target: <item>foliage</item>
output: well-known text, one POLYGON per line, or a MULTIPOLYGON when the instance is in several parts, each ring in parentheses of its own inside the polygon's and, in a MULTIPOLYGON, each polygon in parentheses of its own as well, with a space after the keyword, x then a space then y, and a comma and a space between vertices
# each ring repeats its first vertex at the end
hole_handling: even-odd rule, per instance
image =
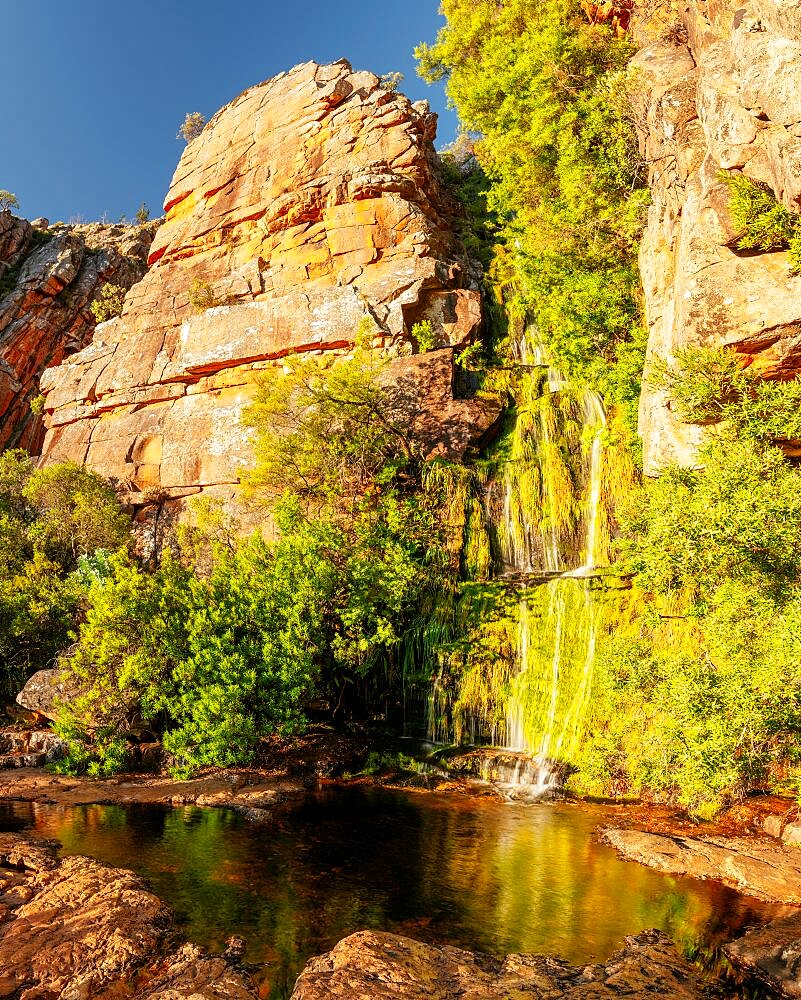
POLYGON ((413 324, 411 331, 411 335, 416 344, 417 348, 420 353, 424 353, 433 350, 436 345, 436 334, 430 320, 424 320, 413 324))
POLYGON ((143 225, 149 221, 151 216, 150 210, 144 201, 137 210, 134 216, 135 223, 138 225, 143 225))
POLYGON ((183 122, 180 127, 176 136, 177 139, 184 139, 188 144, 200 135, 204 129, 206 124, 206 117, 199 112, 187 113, 183 122))
POLYGON ((114 549, 128 543, 130 522, 122 513, 113 491, 100 477, 71 462, 38 469, 23 451, 8 451, 0 455, 0 648, 1 684, 5 692, 14 695, 31 671, 51 665, 58 652, 67 645, 72 624, 87 589, 77 570, 82 559, 89 558, 99 549, 114 549))
POLYGON ((729 210, 734 224, 741 234, 736 245, 741 249, 768 251, 789 249, 793 270, 801 273, 801 215, 791 212, 779 202, 767 184, 750 179, 744 175, 721 171, 718 176, 729 189, 729 210))
POLYGON ((759 379, 730 352, 692 350, 679 353, 676 366, 663 369, 661 378, 684 417, 722 421, 699 454, 698 468, 671 466, 634 496, 620 516, 625 537, 620 545, 636 583, 631 621, 614 620, 601 647, 601 669, 595 693, 595 707, 581 761, 581 780, 614 783, 675 797, 706 817, 753 787, 786 786, 799 780, 798 738, 801 734, 801 676, 797 638, 801 608, 801 473, 771 441, 798 436, 799 382, 773 383, 759 379))
POLYGON ((201 313, 219 304, 211 285, 207 282, 199 278, 195 278, 190 285, 189 292, 189 300, 196 313, 201 313))
POLYGON ((40 393, 31 398, 29 406, 30 405, 31 412, 35 415, 39 416, 44 413, 46 398, 43 394, 40 393))
POLYGON ((109 282, 101 288, 99 295, 89 306, 97 324, 105 322, 121 315, 127 290, 123 287, 109 282))
POLYGON ((380 79, 380 84, 383 89, 393 93, 398 91, 398 89, 404 78, 404 74, 398 71, 394 71, 389 73, 382 75, 380 79))
POLYGON ((273 550, 257 535, 233 552, 220 550, 211 575, 204 579, 169 555, 152 574, 121 556, 113 557, 109 575, 96 579, 89 591, 89 607, 77 644, 65 665, 83 693, 62 708, 57 729, 70 743, 69 767, 105 774, 124 766, 126 737, 142 725, 162 728, 165 749, 172 755, 174 774, 187 775, 203 765, 225 766, 250 761, 259 735, 276 730, 288 732, 301 722, 300 697, 308 688, 313 671, 311 653, 319 620, 316 567, 309 560, 309 552, 297 553, 282 545, 273 550))
MULTIPOLYGON (((275 497, 288 490, 312 505, 343 504, 347 507, 352 500, 380 488, 416 458, 403 403, 403 387, 382 378, 388 359, 364 346, 356 347, 351 357, 340 358, 288 356, 283 367, 269 370, 260 380, 254 404, 245 415, 244 421, 257 430, 255 441, 256 469, 243 478, 251 492, 264 492, 275 497)), ((360 334, 359 343, 363 346, 367 337, 366 327, 360 334)))
POLYGON ((0 211, 9 211, 13 209, 19 209, 19 202, 16 196, 11 192, 4 189, 0 189, 0 211))
POLYGON ((732 351, 725 348, 710 349, 691 347, 676 352, 673 363, 669 364, 658 358, 652 362, 649 380, 654 386, 666 390, 682 420, 693 423, 720 423, 734 428, 739 437, 759 441, 792 441, 801 439, 801 379, 782 381, 764 379, 750 367, 745 367, 743 359, 732 351))
POLYGON ((601 389, 609 400, 630 406, 636 398, 645 341, 641 327, 636 252, 647 194, 632 122, 630 80, 624 69, 631 52, 629 41, 617 39, 607 27, 587 24, 579 4, 570 0, 515 0, 502 4, 445 0, 442 6, 447 22, 434 45, 421 45, 416 52, 422 76, 431 81, 446 78, 448 92, 468 133, 476 136, 474 154, 491 182, 485 199, 498 227, 492 274, 496 281, 510 282, 536 320, 559 367, 601 389))

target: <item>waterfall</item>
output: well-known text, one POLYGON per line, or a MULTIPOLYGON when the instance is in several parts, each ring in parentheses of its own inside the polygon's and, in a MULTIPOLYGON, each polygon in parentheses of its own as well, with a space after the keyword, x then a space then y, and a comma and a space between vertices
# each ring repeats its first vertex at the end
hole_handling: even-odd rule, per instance
POLYGON ((570 758, 578 743, 591 694, 599 613, 592 583, 606 550, 603 493, 606 414, 599 394, 577 388, 551 365, 537 329, 531 326, 511 347, 511 356, 519 367, 513 428, 496 451, 494 472, 484 474, 475 497, 487 544, 489 573, 465 585, 456 632, 464 641, 443 670, 442 662, 429 690, 428 736, 435 742, 501 742, 500 748, 487 752, 487 771, 502 783, 537 797, 559 784, 560 762, 570 758), (475 605, 481 593, 490 595, 485 606, 475 605))
MULTIPOLYGON (((540 404, 538 421, 529 425, 529 434, 536 433, 541 483, 541 524, 542 570, 555 578, 540 583, 535 593, 540 613, 535 616, 531 594, 523 592, 518 603, 516 656, 506 708, 505 749, 531 756, 536 777, 534 792, 544 792, 558 783, 552 762, 571 746, 578 734, 591 689, 597 630, 595 607, 588 576, 597 565, 603 466, 603 437, 607 417, 599 394, 586 390, 581 401, 582 439, 590 443, 582 528, 581 564, 568 568, 558 530, 560 501, 548 463, 552 460, 554 442, 545 404, 540 404)), ((513 512, 510 469, 506 471, 502 517, 509 522, 500 533, 502 538, 529 537, 536 534, 531 521, 535 513, 524 506, 513 512), (515 516, 522 521, 522 529, 509 523, 515 516)), ((511 545, 504 553, 505 568, 518 575, 531 575, 533 568, 531 543, 523 550, 511 545)), ((550 395, 564 391, 568 384, 559 371, 549 366, 543 388, 550 395)), ((529 355, 519 344, 514 353, 520 358, 534 357, 538 366, 547 366, 541 342, 537 339, 529 355)))

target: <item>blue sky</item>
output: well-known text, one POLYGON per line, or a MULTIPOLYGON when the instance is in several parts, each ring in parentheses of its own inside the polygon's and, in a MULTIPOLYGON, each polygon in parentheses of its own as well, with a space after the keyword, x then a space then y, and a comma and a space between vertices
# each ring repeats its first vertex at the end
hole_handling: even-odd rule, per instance
POLYGON ((3 57, 0 61, 0 88, 5 112, 0 119, 0 186, 17 194, 24 217, 46 216, 51 222, 131 215, 144 200, 157 216, 183 145, 174 138, 186 111, 200 111, 208 117, 246 88, 305 60, 328 62, 345 56, 358 69, 406 74, 400 88, 414 100, 426 97, 440 116, 439 145, 452 140, 457 119, 446 107, 442 87, 429 87, 415 75, 412 48, 420 41, 433 39, 441 23, 437 0, 347 0, 134 0, 0 0, 3 17, 3 57))

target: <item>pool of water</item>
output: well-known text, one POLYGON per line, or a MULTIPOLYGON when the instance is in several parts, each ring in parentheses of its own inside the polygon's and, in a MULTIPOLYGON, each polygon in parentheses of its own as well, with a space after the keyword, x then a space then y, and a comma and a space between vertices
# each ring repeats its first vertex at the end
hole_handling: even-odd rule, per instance
POLYGON ((286 998, 306 960, 357 929, 385 929, 435 943, 446 943, 500 955, 510 952, 548 952, 578 964, 605 960, 622 945, 624 936, 653 926, 665 930, 683 947, 708 948, 769 917, 777 910, 715 883, 668 876, 620 859, 613 850, 598 843, 593 831, 609 817, 605 809, 565 804, 517 805, 442 796, 353 787, 328 789, 309 796, 301 805, 278 812, 268 825, 254 824, 233 812, 209 809, 101 806, 67 807, 14 803, 0 809, 0 826, 59 840, 64 855, 84 854, 147 876, 155 892, 175 909, 186 937, 216 951, 232 933, 248 940, 247 961, 256 964, 263 997, 286 998))

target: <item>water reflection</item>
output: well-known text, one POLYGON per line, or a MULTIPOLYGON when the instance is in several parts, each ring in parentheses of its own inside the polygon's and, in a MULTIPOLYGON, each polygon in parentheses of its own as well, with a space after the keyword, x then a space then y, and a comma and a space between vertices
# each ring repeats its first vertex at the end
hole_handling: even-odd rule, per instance
POLYGON ((774 909, 714 883, 670 877, 618 859, 614 851, 597 843, 592 834, 604 812, 567 805, 520 806, 356 788, 322 792, 263 826, 252 825, 235 814, 218 810, 101 806, 71 808, 16 804, 0 817, 5 828, 27 824, 39 835, 59 839, 65 854, 88 854, 115 866, 130 867, 149 878, 155 891, 175 909, 189 938, 217 950, 233 932, 249 940, 247 962, 262 963, 262 997, 288 998, 295 978, 308 957, 326 950, 342 937, 359 928, 387 929, 422 939, 501 954, 513 951, 557 953, 577 965, 605 959, 622 944, 624 935, 659 926, 688 949, 713 945, 753 922, 769 917, 774 909))

